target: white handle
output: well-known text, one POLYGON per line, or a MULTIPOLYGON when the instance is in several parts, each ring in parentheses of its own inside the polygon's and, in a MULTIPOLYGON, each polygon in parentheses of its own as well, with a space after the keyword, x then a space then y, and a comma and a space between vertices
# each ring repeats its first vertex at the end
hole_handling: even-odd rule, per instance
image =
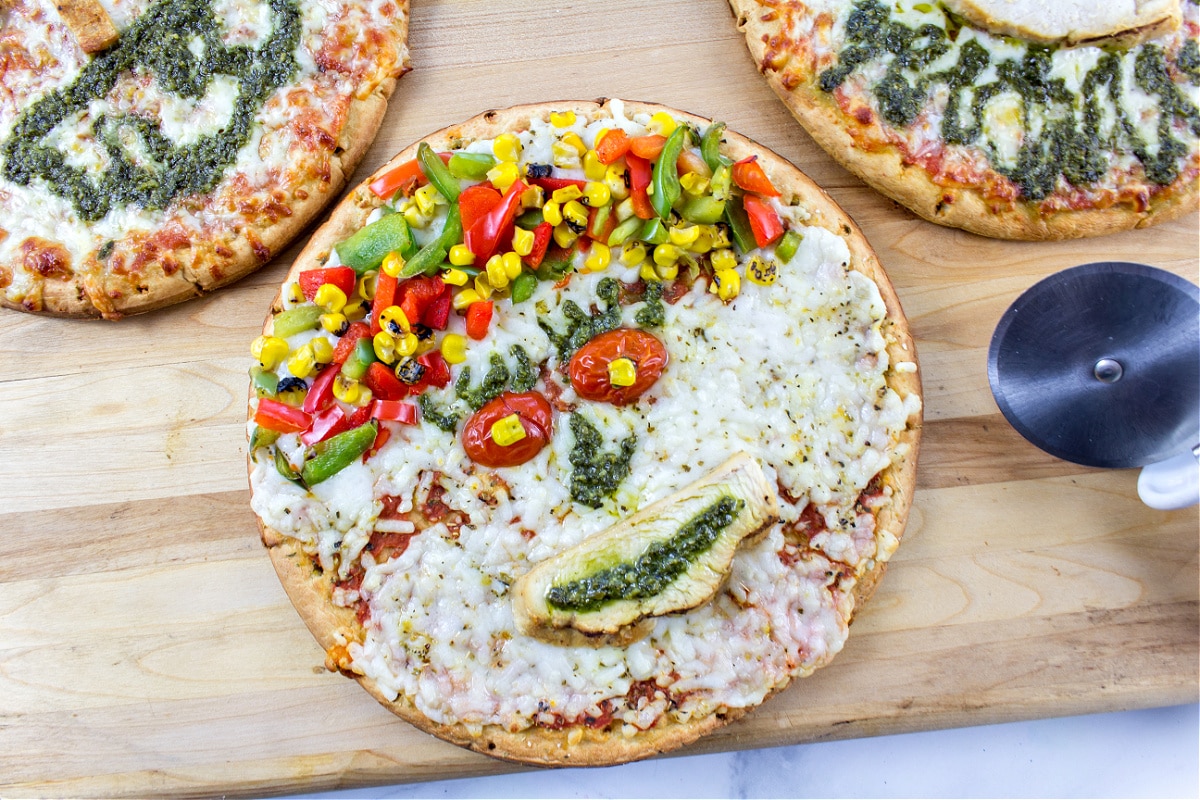
POLYGON ((1144 467, 1140 473, 1137 486, 1139 497, 1148 507, 1164 510, 1184 508, 1200 502, 1200 463, 1195 452, 1187 452, 1178 456, 1144 467))

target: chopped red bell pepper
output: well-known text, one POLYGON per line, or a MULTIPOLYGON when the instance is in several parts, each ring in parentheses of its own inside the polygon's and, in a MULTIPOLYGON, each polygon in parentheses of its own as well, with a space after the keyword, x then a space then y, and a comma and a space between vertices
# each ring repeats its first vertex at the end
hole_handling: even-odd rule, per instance
POLYGON ((377 454, 380 449, 387 443, 391 436, 391 430, 386 426, 380 425, 375 439, 371 446, 363 455, 363 462, 377 454))
POLYGON ((372 404, 371 417, 384 421, 392 421, 408 425, 415 425, 418 417, 418 407, 410 403, 395 400, 375 399, 372 404))
POLYGON ((373 404, 369 403, 357 408, 348 418, 348 429, 352 429, 360 427, 370 421, 373 404))
POLYGON ((755 154, 733 164, 731 170, 731 175, 735 184, 746 191, 769 197, 777 197, 781 194, 773 185, 758 162, 755 154))
POLYGON ((380 316, 383 311, 392 306, 397 304, 398 290, 398 279, 381 270, 377 275, 375 294, 372 304, 370 334, 373 335, 381 331, 380 316))
POLYGON ((553 192, 559 189, 574 186, 582 190, 586 187, 586 181, 577 179, 573 179, 549 177, 541 178, 530 178, 528 183, 542 187, 547 192, 553 192))
POLYGON ((769 245, 781 236, 784 230, 782 223, 778 215, 770 205, 755 195, 745 195, 743 203, 757 246, 761 248, 769 245))
POLYGON ((488 213, 500 203, 502 198, 501 194, 493 188, 475 185, 461 191, 458 199, 462 226, 464 231, 471 229, 477 221, 488 213))
POLYGON ((447 328, 452 308, 452 290, 448 284, 442 294, 428 305, 421 317, 421 323, 434 330, 442 331, 447 328))
POLYGON ((334 350, 332 364, 339 367, 346 362, 355 349, 359 339, 371 336, 371 327, 365 322, 359 321, 350 324, 346 332, 339 341, 334 350))
POLYGON ((630 141, 630 151, 639 157, 652 162, 659 157, 666 142, 666 136, 654 134, 633 137, 630 141))
POLYGON ((300 409, 269 398, 261 398, 255 413, 254 420, 256 424, 263 428, 284 433, 294 433, 306 430, 312 422, 311 415, 300 409))
POLYGON ((374 396, 386 400, 399 400, 407 396, 409 392, 409 387, 397 378, 394 372, 386 365, 381 362, 374 362, 368 368, 363 380, 374 396))
POLYGON ((314 416, 309 428, 301 434, 301 441, 306 445, 314 445, 350 428, 351 427, 344 413, 339 405, 334 404, 314 416))
POLYGON ((463 239, 467 247, 475 256, 475 264, 483 264, 495 253, 502 244, 511 240, 514 221, 521 208, 521 196, 528 187, 518 179, 508 189, 499 204, 467 230, 463 239))
POLYGON ((586 231, 590 238, 603 243, 607 243, 608 238, 617 225, 617 218, 611 206, 594 207, 590 211, 586 231))
POLYGON ((533 269, 537 269, 543 260, 552 237, 553 227, 549 222, 542 222, 533 230, 534 240, 530 253, 522 258, 524 263, 533 269))
POLYGON ((417 362, 426 368, 422 378, 422 389, 426 386, 433 386, 437 388, 443 388, 450 383, 450 373, 449 366, 442 355, 440 351, 434 350, 417 357, 417 362))
POLYGON ((348 298, 353 293, 357 277, 353 269, 349 267, 334 267, 309 270, 301 272, 298 277, 298 281, 305 297, 309 300, 313 300, 320 287, 325 284, 331 284, 339 288, 348 298))
POLYGON ((333 383, 340 370, 340 363, 332 363, 321 371, 314 380, 305 397, 302 408, 306 413, 313 414, 324 409, 333 402, 333 383))
POLYGON ((626 155, 626 162, 629 169, 630 183, 630 195, 635 215, 642 219, 654 219, 657 215, 649 199, 647 190, 652 178, 652 164, 647 160, 631 153, 626 155))
POLYGON ((486 337, 493 314, 493 301, 480 301, 473 302, 468 308, 466 318, 466 332, 469 337, 476 340, 481 340, 486 337))
MULTIPOLYGON (((428 180, 421 170, 417 158, 403 163, 375 179, 369 186, 370 190, 380 198, 386 200, 407 184, 414 187, 425 184, 428 180)), ((452 153, 438 153, 439 157, 448 165, 452 153)))
POLYGON ((613 164, 629 151, 631 144, 631 138, 621 129, 610 129, 596 145, 597 160, 604 165, 613 164))

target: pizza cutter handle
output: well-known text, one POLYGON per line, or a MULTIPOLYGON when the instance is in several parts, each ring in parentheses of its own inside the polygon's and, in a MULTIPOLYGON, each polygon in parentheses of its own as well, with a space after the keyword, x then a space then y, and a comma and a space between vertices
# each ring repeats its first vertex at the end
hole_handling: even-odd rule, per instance
POLYGON ((1165 510, 1185 508, 1200 503, 1200 445, 1190 451, 1164 461, 1148 465, 1141 470, 1137 485, 1139 497, 1147 505, 1156 509, 1165 510))

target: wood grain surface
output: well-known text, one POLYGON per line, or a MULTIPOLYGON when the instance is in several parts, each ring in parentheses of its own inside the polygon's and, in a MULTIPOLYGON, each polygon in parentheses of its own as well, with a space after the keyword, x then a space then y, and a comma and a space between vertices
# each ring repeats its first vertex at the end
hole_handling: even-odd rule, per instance
MULTIPOLYGON (((411 39, 414 71, 401 81, 381 132, 358 173, 363 177, 410 141, 489 108, 561 98, 621 97, 659 102, 717 119, 784 155, 825 187, 862 226, 896 285, 917 339, 926 393, 919 487, 907 535, 879 592, 856 621, 848 646, 830 667, 794 686, 741 721, 683 752, 694 753, 1195 701, 1198 691, 1198 513, 1152 511, 1136 499, 1136 471, 1097 471, 1053 459, 1020 438, 999 413, 986 382, 986 350, 999 316, 1026 287, 1059 269, 1096 260, 1140 260, 1197 281, 1198 228, 1195 216, 1149 230, 1084 241, 1044 244, 993 241, 927 224, 861 185, 812 143, 757 74, 724 0, 627 0, 534 4, 513 0, 415 0, 411 39)), ((299 244, 259 272, 210 297, 119 323, 52 320, 11 312, 0 313, 0 795, 143 796, 259 795, 484 774, 515 768, 434 740, 390 715, 351 681, 322 670, 323 655, 290 606, 258 541, 246 489, 244 423, 249 347, 299 244)))

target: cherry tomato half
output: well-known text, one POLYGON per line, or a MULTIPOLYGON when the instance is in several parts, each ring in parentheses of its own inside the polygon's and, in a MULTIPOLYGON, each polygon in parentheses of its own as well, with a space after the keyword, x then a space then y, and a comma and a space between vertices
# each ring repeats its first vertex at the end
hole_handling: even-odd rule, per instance
POLYGON ((519 393, 505 392, 482 407, 469 418, 463 430, 463 446, 468 456, 477 463, 486 467, 504 467, 522 464, 534 458, 548 442, 550 437, 552 412, 550 404, 539 392, 519 393), (496 422, 515 413, 525 432, 524 438, 506 446, 501 445, 493 440, 492 429, 496 422))
POLYGON ((596 336, 576 352, 569 363, 569 374, 572 385, 578 395, 588 400, 609 402, 619 406, 633 402, 657 381, 668 361, 667 350, 658 339, 645 331, 634 329, 617 329, 596 336), (632 385, 614 385, 610 375, 610 363, 622 358, 632 361, 637 370, 632 385))

